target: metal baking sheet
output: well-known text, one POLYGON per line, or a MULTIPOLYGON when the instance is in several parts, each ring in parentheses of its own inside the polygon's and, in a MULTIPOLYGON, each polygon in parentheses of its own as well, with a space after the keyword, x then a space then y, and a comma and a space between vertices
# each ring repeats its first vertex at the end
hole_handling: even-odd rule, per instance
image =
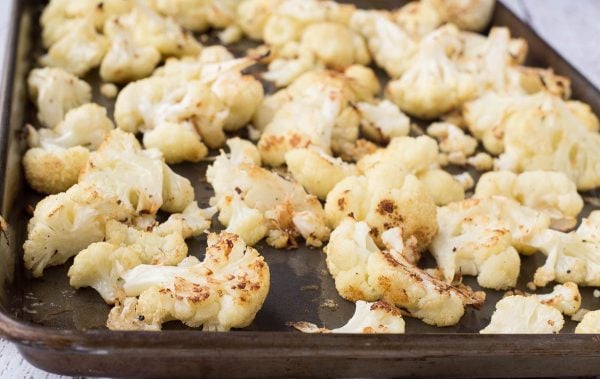
MULTIPOLYGON (((3 73, 4 87, 0 89, 0 190, 1 210, 11 226, 7 237, 0 241, 0 331, 17 342, 22 353, 34 364, 49 371, 75 375, 132 376, 224 376, 243 377, 266 376, 502 376, 589 375, 600 373, 600 337, 573 335, 574 323, 568 320, 561 336, 481 336, 476 333, 488 323, 496 302, 504 292, 487 291, 486 304, 478 310, 469 307, 458 326, 442 328, 431 327, 415 319, 406 318, 407 335, 385 336, 302 335, 285 324, 290 321, 308 321, 331 328, 344 324, 353 314, 354 305, 338 297, 321 250, 302 247, 290 250, 277 250, 260 243, 256 248, 265 256, 271 271, 271 289, 265 304, 250 327, 230 333, 206 333, 187 328, 176 322, 166 324, 162 333, 135 332, 109 332, 104 326, 109 309, 93 289, 75 290, 69 286, 66 273, 70 264, 46 269, 43 279, 32 279, 21 265, 22 245, 31 208, 42 197, 26 187, 21 174, 20 157, 25 148, 21 135, 22 126, 28 122, 35 125, 35 108, 26 100, 25 77, 41 53, 38 19, 44 2, 12 0, 13 7, 11 52, 3 73)), ((529 65, 553 68, 571 79, 574 97, 590 104, 596 113, 600 115, 600 92, 503 5, 498 3, 492 24, 509 26, 513 35, 525 38, 530 46, 529 65)), ((205 181, 206 163, 175 165, 174 170, 192 180, 200 206, 206 206, 213 190, 205 181)), ((523 289, 545 257, 539 254, 522 258, 522 270, 518 289, 523 289)), ((404 1, 353 1, 361 7, 387 8, 401 6, 404 1)), ((85 78, 94 86, 94 101, 107 107, 112 115, 112 103, 99 95, 97 74, 85 78)), ((584 308, 599 309, 600 303, 589 289, 582 289, 584 308)), ((201 258, 205 247, 205 237, 189 241, 190 253, 201 258)), ((474 278, 467 278, 466 283, 479 290, 474 278)), ((430 267, 434 265, 433 259, 425 259, 422 264, 430 267)), ((247 45, 241 44, 233 49, 242 52, 247 45)), ((584 216, 592 209, 588 203, 584 216)), ((598 198, 598 192, 586 194, 598 198)))

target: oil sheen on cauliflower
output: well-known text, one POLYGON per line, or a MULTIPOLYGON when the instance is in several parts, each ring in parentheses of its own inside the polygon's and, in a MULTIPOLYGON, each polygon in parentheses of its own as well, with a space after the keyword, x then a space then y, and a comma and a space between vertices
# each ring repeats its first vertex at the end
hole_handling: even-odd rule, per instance
POLYGON ((524 333, 547 334, 558 333, 563 327, 564 323, 564 319, 560 311, 549 305, 544 304, 534 297, 526 297, 517 295, 505 297, 496 304, 496 309, 493 314, 489 325, 479 332, 483 334, 497 334, 524 333))
POLYGON ((576 185, 563 172, 541 171, 530 171, 518 174, 507 171, 496 171, 483 174, 478 182, 475 192, 475 197, 484 198, 496 195, 507 197, 516 200, 521 204, 547 214, 551 219, 553 228, 561 230, 570 230, 577 224, 577 217, 583 208, 583 200, 577 191, 576 185))
POLYGON ((194 199, 194 193, 190 181, 179 176, 171 171, 162 160, 160 153, 155 150, 142 150, 138 142, 133 135, 117 130, 113 130, 98 150, 90 154, 88 162, 81 175, 78 183, 65 192, 47 197, 37 204, 33 217, 29 222, 27 239, 24 244, 24 257, 25 267, 31 271, 35 277, 41 276, 45 267, 62 264, 69 258, 75 255, 92 243, 102 241, 105 236, 105 225, 109 220, 132 221, 135 216, 154 215, 160 209, 170 212, 182 212, 194 199))
POLYGON ((269 291, 270 281, 269 269, 263 258, 254 248, 246 246, 242 239, 233 234, 223 232, 219 235, 210 233, 204 261, 200 262, 194 257, 188 257, 175 267, 167 266, 140 265, 123 274, 123 289, 127 297, 118 303, 110 312, 107 323, 108 328, 114 330, 160 330, 163 323, 173 320, 179 320, 189 327, 202 327, 205 331, 227 331, 233 328, 243 328, 250 324, 261 307, 269 291))
POLYGON ((438 326, 448 326, 458 323, 463 314, 465 305, 480 305, 484 299, 484 293, 473 293, 469 287, 454 287, 432 276, 412 264, 409 259, 415 254, 411 251, 412 246, 403 243, 400 229, 396 228, 385 231, 383 238, 389 249, 380 251, 371 236, 368 225, 363 222, 358 222, 351 218, 345 218, 332 233, 329 243, 325 249, 327 266, 335 281, 336 288, 342 297, 351 301, 374 301, 381 299, 405 309, 413 316, 422 319, 425 323, 438 326))
POLYGON ((520 260, 518 252, 530 253, 532 249, 532 238, 549 228, 550 221, 547 216, 537 211, 520 205, 516 201, 499 196, 482 199, 471 199, 453 203, 438 209, 438 218, 439 232, 432 242, 430 248, 446 281, 452 283, 456 275, 475 275, 481 287, 502 290, 515 287, 520 270, 520 260))
POLYGON ((320 247, 328 237, 330 231, 326 224, 323 209, 316 196, 307 194, 299 184, 287 180, 275 173, 260 167, 260 156, 255 146, 250 142, 236 138, 227 141, 230 152, 229 156, 223 152, 207 170, 207 180, 213 187, 216 195, 210 200, 219 210, 219 221, 226 226, 228 231, 240 235, 247 244, 252 244, 266 236, 269 245, 279 248, 295 245, 297 237, 303 237, 308 245, 320 247))
POLYGON ((585 218, 576 230, 570 233, 548 230, 537 238, 534 242, 535 247, 547 256, 545 264, 536 271, 534 278, 535 285, 543 286, 552 281, 556 281, 560 283, 573 282, 581 286, 600 286, 600 259, 598 255, 600 248, 600 211, 595 211, 585 218))
POLYGON ((356 304, 355 312, 351 319, 343 326, 338 328, 333 329, 319 328, 314 324, 306 322, 297 322, 290 324, 295 328, 305 333, 335 333, 358 334, 403 334, 405 331, 405 323, 402 317, 400 310, 393 305, 384 301, 370 302, 359 300, 356 304))
POLYGON ((106 109, 95 104, 90 103, 71 110, 66 114, 65 119, 52 129, 44 129, 37 130, 27 124, 27 141, 30 148, 23 157, 23 164, 26 179, 33 189, 42 193, 53 194, 65 191, 77 182, 80 173, 86 164, 89 157, 89 151, 94 150, 101 144, 108 132, 115 127, 107 116, 106 109))
POLYGON ((114 220, 107 221, 105 241, 92 244, 77 254, 69 271, 70 285, 75 288, 88 287, 94 288, 108 304, 113 304, 121 291, 121 274, 141 264, 164 265, 177 265, 187 256, 188 248, 184 239, 205 232, 210 226, 209 212, 199 209, 196 202, 192 202, 182 213, 172 215, 165 223, 148 226, 141 230, 114 220))
POLYGON ((297 79, 291 86, 266 98, 255 117, 254 126, 262 131, 258 146, 263 162, 272 166, 279 166, 285 162, 285 153, 293 149, 314 146, 328 154, 335 153, 345 158, 349 157, 359 134, 360 115, 352 104, 371 99, 373 95, 368 88, 354 79, 333 71, 318 70, 306 74, 297 79))
POLYGON ((30 73, 27 81, 28 85, 29 96, 36 105, 38 110, 38 119, 44 127, 52 128, 62 121, 68 111, 81 105, 91 101, 91 87, 84 81, 80 80, 73 75, 59 68, 44 68, 40 69, 33 69, 30 73))

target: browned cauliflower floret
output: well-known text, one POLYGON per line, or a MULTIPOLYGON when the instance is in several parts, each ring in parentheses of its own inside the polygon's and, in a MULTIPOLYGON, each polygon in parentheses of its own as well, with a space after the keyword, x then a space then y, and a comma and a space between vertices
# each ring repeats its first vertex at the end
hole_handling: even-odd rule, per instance
POLYGON ((214 234, 209 235, 205 259, 201 262, 191 256, 175 267, 163 266, 141 265, 123 274, 123 288, 127 297, 115 306, 110 312, 107 323, 108 329, 119 330, 160 330, 162 324, 172 320, 179 320, 191 327, 201 327, 208 331, 227 331, 233 328, 243 328, 250 324, 261 307, 268 293, 270 285, 269 268, 262 257, 253 247, 247 247, 239 237, 223 231, 220 235, 214 234))
POLYGON ((76 184, 80 173, 86 164, 90 153, 88 149, 80 146, 65 148, 54 148, 46 149, 37 147, 31 148, 27 151, 23 157, 23 164, 25 176, 28 183, 33 189, 41 193, 54 194, 65 191, 72 186, 76 184))

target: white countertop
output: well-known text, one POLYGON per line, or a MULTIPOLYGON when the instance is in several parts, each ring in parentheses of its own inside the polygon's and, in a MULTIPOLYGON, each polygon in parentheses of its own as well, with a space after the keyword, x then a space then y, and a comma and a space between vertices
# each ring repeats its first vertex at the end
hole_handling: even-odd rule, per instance
MULTIPOLYGON (((544 38, 568 60, 572 63, 598 87, 600 87, 600 46, 595 38, 600 35, 600 0, 579 0, 575 1, 561 0, 504 0, 502 1, 515 11, 520 17, 524 19, 544 38)), ((0 378, 40 378, 57 379, 66 377, 46 373, 28 364, 20 355, 14 345, 0 338, 0 378)), ((0 0, 0 47, 6 46, 6 38, 8 0, 0 0)), ((4 50, 0 49, 0 65, 4 60, 4 50)))

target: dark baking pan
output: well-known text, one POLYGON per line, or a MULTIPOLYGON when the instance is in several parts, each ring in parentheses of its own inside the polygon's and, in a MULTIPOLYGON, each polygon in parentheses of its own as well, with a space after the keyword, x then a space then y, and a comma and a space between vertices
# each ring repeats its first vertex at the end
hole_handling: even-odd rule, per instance
MULTIPOLYGON (((177 323, 166 324, 164 332, 111 332, 103 328, 109 308, 93 290, 75 290, 69 287, 66 272, 69 264, 48 269, 42 279, 32 280, 21 265, 22 247, 30 208, 41 197, 28 189, 22 178, 20 160, 24 148, 20 132, 25 122, 36 123, 34 107, 28 103, 25 92, 25 78, 40 52, 38 20, 43 1, 12 0, 7 61, 3 65, 0 93, 0 210, 11 226, 0 240, 0 332, 15 342, 26 359, 41 369, 63 374, 132 377, 264 377, 287 376, 299 377, 450 376, 488 377, 529 376, 572 376, 600 374, 600 336, 573 335, 574 322, 568 321, 562 335, 478 335, 478 331, 488 323, 495 304, 503 293, 489 291, 485 306, 481 310, 468 309, 460 324, 450 328, 434 328, 412 319, 407 319, 407 335, 304 335, 286 326, 288 321, 308 321, 329 327, 341 326, 353 314, 354 306, 338 297, 320 250, 303 248, 285 251, 258 246, 271 267, 272 283, 268 299, 252 325, 245 330, 228 333, 207 333, 182 327, 177 323)), ((600 113, 600 92, 504 6, 498 3, 492 24, 509 26, 513 34, 527 39, 530 47, 529 64, 545 67, 552 66, 559 73, 571 78, 574 97, 590 104, 596 113, 600 113)), ((176 170, 190 178, 195 185, 200 204, 205 207, 212 191, 203 178, 206 164, 176 165, 176 170)), ((523 258, 521 290, 544 258, 540 254, 523 258)), ((583 289, 585 309, 600 309, 600 300, 593 297, 591 289, 583 289)), ((401 6, 402 1, 361 1, 359 5, 371 7, 401 6)), ((205 241, 201 238, 190 242, 190 253, 201 257, 205 241)), ((88 78, 97 92, 99 81, 93 74, 88 78)), ((96 101, 112 109, 106 99, 96 96, 96 101)), ((467 280, 476 288, 476 282, 467 280)))

